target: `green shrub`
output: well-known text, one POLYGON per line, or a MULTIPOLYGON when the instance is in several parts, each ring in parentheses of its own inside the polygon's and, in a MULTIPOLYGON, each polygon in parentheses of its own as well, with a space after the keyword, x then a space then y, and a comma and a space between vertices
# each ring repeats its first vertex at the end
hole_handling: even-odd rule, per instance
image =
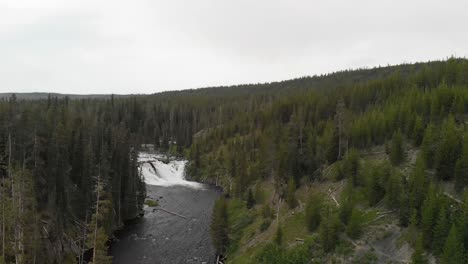
POLYGON ((153 201, 155 200, 146 199, 148 200, 145 200, 144 204, 150 207, 155 207, 159 205, 158 201, 153 201))

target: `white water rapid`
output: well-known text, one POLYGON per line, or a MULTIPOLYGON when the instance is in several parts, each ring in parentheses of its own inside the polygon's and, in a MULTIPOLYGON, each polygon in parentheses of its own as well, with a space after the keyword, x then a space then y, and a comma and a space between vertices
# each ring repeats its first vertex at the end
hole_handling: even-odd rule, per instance
POLYGON ((200 183, 185 180, 185 167, 187 163, 187 160, 185 160, 170 158, 168 160, 167 156, 159 154, 152 154, 143 152, 139 154, 140 169, 143 176, 146 184, 150 185, 163 186, 167 187, 168 186, 181 185, 196 188, 201 188, 204 186, 200 183))

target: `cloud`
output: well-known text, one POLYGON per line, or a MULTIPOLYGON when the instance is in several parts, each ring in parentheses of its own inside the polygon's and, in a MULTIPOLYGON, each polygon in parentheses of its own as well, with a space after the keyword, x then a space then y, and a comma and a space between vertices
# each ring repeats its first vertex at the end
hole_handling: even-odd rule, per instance
POLYGON ((37 91, 72 93, 151 93, 165 90, 194 88, 208 86, 273 81, 351 68, 444 58, 451 55, 466 56, 468 44, 464 19, 468 5, 467 1, 369 1, 365 0, 347 1, 263 0, 251 1, 245 0, 231 1, 209 0, 190 1, 176 0, 167 1, 73 0, 68 1, 50 0, 4 0, 0 5, 0 91, 28 92, 37 91))

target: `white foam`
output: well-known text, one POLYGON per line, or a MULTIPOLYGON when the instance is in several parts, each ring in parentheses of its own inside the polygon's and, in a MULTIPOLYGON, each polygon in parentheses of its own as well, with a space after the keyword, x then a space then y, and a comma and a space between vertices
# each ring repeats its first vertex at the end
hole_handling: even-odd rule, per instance
POLYGON ((170 159, 167 164, 160 160, 165 160, 168 158, 166 156, 159 154, 139 153, 140 168, 141 172, 144 178, 146 184, 150 185, 163 186, 168 186, 181 185, 196 188, 201 188, 204 186, 197 182, 187 181, 185 178, 185 168, 188 161, 184 160, 170 159))

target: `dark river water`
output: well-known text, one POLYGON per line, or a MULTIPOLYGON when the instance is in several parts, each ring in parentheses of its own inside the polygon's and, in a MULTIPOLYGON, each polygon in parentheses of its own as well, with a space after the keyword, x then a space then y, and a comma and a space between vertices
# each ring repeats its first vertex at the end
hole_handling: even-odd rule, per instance
POLYGON ((165 209, 185 217, 183 218, 155 208, 146 207, 144 217, 131 224, 117 234, 118 240, 111 245, 110 253, 113 257, 113 262, 120 264, 147 263, 156 264, 185 263, 215 263, 215 254, 210 235, 210 224, 212 208, 216 199, 220 195, 220 191, 213 187, 204 185, 200 188, 176 185, 168 187, 147 185, 147 194, 150 199, 159 200, 159 208, 165 209))

